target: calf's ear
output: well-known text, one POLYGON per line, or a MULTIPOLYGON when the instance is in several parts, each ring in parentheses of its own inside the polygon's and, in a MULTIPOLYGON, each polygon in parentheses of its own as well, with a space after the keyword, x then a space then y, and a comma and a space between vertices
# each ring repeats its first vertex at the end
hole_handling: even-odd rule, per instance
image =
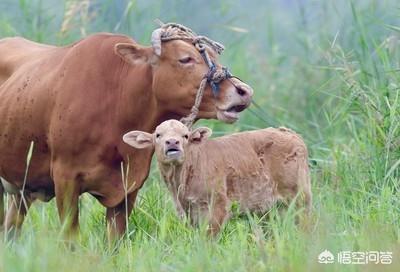
POLYGON ((130 43, 117 43, 114 47, 114 52, 119 56, 125 61, 132 65, 136 65, 142 63, 147 63, 151 57, 152 53, 152 48, 149 48, 141 46, 136 44, 130 43))
POLYGON ((131 146, 136 148, 141 149, 154 146, 153 145, 153 138, 152 134, 146 132, 140 131, 132 131, 123 135, 123 141, 131 146))
POLYGON ((190 138, 190 142, 195 143, 200 143, 206 139, 212 134, 212 130, 210 128, 206 127, 201 127, 194 129, 191 133, 190 138))

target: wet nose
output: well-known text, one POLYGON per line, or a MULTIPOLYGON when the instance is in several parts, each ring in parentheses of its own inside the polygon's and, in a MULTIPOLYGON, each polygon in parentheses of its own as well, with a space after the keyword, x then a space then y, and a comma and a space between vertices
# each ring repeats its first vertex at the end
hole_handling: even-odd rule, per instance
POLYGON ((244 99, 248 99, 252 97, 253 96, 253 92, 252 88, 247 85, 242 83, 235 86, 237 94, 242 98, 244 99))
POLYGON ((179 143, 179 141, 175 139, 171 138, 171 139, 166 140, 166 142, 165 142, 167 146, 177 146, 179 143))

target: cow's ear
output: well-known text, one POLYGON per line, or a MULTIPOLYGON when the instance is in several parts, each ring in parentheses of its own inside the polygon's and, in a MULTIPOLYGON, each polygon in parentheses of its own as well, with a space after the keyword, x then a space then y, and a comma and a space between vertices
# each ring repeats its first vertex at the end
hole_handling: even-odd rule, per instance
POLYGON ((206 127, 201 127, 194 129, 191 133, 190 138, 190 142, 195 143, 200 143, 206 139, 212 134, 212 130, 210 128, 206 127))
POLYGON ((154 146, 153 145, 153 135, 149 133, 141 131, 133 131, 126 133, 123 137, 123 141, 131 146, 136 148, 141 149, 154 146))
POLYGON ((152 53, 152 49, 135 44, 131 43, 117 43, 114 47, 114 52, 119 56, 125 61, 132 65, 136 65, 141 63, 145 63, 149 62, 152 53))

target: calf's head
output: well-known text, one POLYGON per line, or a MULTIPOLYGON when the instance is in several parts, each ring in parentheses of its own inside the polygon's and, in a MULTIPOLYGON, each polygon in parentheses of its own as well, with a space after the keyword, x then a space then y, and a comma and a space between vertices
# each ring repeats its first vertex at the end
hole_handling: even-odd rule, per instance
MULTIPOLYGON (((209 68, 199 51, 194 44, 194 39, 178 39, 168 40, 168 33, 162 32, 162 29, 158 29, 153 32, 152 39, 153 46, 149 47, 144 47, 137 44, 129 43, 120 43, 115 45, 115 53, 128 63, 134 66, 141 65, 148 65, 151 67, 152 85, 152 94, 155 98, 160 111, 165 112, 167 116, 175 118, 188 115, 192 106, 193 106, 200 83, 208 72, 209 68)), ((252 88, 237 78, 234 77, 223 80, 219 85, 219 92, 213 93, 209 84, 206 89, 199 110, 198 118, 215 118, 228 123, 232 123, 238 119, 239 113, 249 106, 253 93, 252 88)), ((205 49, 218 70, 222 68, 217 59, 218 53, 209 46, 205 45, 205 49)))
POLYGON ((156 156, 159 163, 168 165, 169 164, 182 164, 184 161, 188 146, 192 144, 198 144, 209 137, 213 131, 206 127, 200 127, 191 131, 182 123, 176 120, 167 120, 160 124, 155 130, 153 134, 141 131, 133 131, 126 133, 123 137, 123 141, 131 146, 139 149, 146 148, 150 148, 154 147, 156 156))

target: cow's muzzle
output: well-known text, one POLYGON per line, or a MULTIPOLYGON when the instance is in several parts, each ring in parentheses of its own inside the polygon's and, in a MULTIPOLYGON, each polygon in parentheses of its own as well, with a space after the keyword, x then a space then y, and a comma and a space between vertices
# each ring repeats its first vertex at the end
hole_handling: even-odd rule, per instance
POLYGON ((243 111, 250 106, 252 99, 253 95, 253 91, 251 87, 236 78, 230 78, 229 81, 235 89, 231 90, 231 94, 226 96, 228 100, 226 104, 217 106, 217 118, 222 121, 228 123, 233 123, 239 119, 239 113, 243 111))

